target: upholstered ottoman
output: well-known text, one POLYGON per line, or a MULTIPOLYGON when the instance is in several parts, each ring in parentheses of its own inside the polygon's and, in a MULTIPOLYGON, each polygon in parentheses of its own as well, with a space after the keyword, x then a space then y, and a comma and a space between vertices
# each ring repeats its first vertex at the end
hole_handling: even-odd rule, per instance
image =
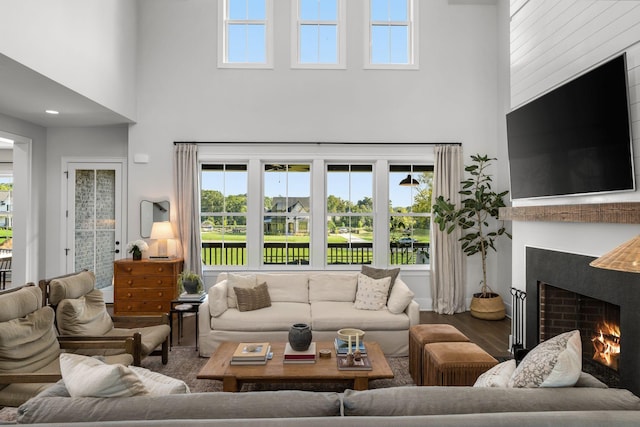
POLYGON ((409 332, 409 371, 414 381, 418 385, 423 385, 423 356, 425 344, 440 342, 469 342, 470 340, 455 327, 448 324, 420 324, 410 327, 409 332))
POLYGON ((432 386, 472 386, 480 375, 497 364, 497 360, 474 343, 468 342, 443 342, 439 343, 432 343, 424 345, 424 362, 423 385, 432 386))

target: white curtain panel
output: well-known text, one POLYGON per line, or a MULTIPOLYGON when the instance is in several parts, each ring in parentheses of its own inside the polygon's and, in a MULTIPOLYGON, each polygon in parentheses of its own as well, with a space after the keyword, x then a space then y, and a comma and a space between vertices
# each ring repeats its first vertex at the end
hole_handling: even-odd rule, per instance
POLYGON ((180 143, 175 146, 174 152, 175 156, 174 179, 176 190, 177 213, 179 245, 184 259, 184 269, 202 275, 201 249, 200 222, 200 189, 198 163, 198 149, 197 144, 186 144, 180 143))
MULTIPOLYGON (((440 231, 438 226, 434 225, 432 229, 431 241, 433 246, 431 266, 432 270, 431 281, 433 305, 433 310, 440 314, 452 314, 466 311, 465 292, 466 263, 459 240, 463 233, 458 226, 450 235, 446 231, 440 231)), ((439 195, 447 199, 460 208, 460 181, 463 177, 462 147, 457 145, 438 145, 434 148, 435 158, 432 200, 436 200, 439 195)))

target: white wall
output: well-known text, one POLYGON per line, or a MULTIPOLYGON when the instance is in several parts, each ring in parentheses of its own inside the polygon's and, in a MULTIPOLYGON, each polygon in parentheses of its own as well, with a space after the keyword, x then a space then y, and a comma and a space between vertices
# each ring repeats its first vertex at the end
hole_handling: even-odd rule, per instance
POLYGON ((30 163, 28 171, 14 171, 14 175, 18 174, 30 182, 21 179, 19 183, 14 183, 14 190, 19 191, 14 196, 14 233, 15 238, 14 245, 12 281, 16 283, 37 282, 44 275, 45 255, 45 219, 47 210, 43 202, 46 196, 46 176, 41 172, 45 170, 46 144, 46 129, 11 117, 0 115, 0 129, 5 137, 10 137, 15 140, 30 144, 30 163), (26 188, 29 183, 30 189, 26 188), (17 238, 22 235, 22 239, 17 238))
MULTIPOLYGON (((273 70, 217 69, 217 3, 209 0, 141 0, 139 10, 138 116, 129 136, 129 217, 137 217, 140 200, 169 198, 175 204, 172 176, 173 141, 267 141, 290 142, 295 153, 295 141, 381 141, 390 143, 414 141, 427 142, 461 141, 466 155, 479 152, 497 156, 498 140, 504 137, 497 118, 504 108, 499 108, 498 39, 508 40, 506 30, 499 32, 497 7, 493 5, 453 5, 444 0, 420 1, 420 71, 364 70, 364 1, 348 0, 347 70, 290 70, 289 1, 275 0, 275 57, 273 70), (132 157, 139 153, 151 156, 148 164, 135 164, 132 157)), ((480 260, 469 260, 468 295, 476 291, 480 275, 480 260)), ((429 299, 428 278, 423 274, 406 280, 425 299, 429 299)), ((139 224, 129 221, 129 239, 139 238, 139 224)), ((497 277, 496 260, 491 258, 492 277, 497 277)), ((508 290, 510 282, 495 287, 508 290)))
POLYGON ((0 14, 2 18, 2 36, 0 40, 0 52, 18 62, 108 108, 134 121, 136 110, 135 101, 136 29, 137 9, 136 2, 129 0, 3 0, 0 4, 0 14))
MULTIPOLYGON (((512 8, 512 12, 517 11, 511 20, 511 103, 514 108, 563 83, 606 60, 623 52, 627 52, 628 74, 631 110, 633 141, 636 169, 636 182, 638 183, 640 143, 640 63, 640 6, 639 2, 617 1, 595 1, 559 2, 550 0, 512 3, 519 8, 512 8)), ((533 246, 594 256, 599 256, 638 234, 640 229, 639 225, 603 224, 513 222, 513 283, 520 289, 525 289, 525 246, 533 246)), ((640 201, 640 195, 637 191, 609 195, 593 196, 561 197, 532 201, 514 201, 514 206, 550 204, 567 204, 633 201, 640 201)))

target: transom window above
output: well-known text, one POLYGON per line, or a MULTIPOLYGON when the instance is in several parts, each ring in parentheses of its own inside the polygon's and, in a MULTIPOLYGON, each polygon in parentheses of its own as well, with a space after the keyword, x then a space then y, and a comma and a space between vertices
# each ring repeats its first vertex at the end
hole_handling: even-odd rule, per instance
POLYGON ((292 32, 292 68, 344 68, 345 64, 346 37, 345 24, 345 0, 292 0, 293 13, 292 32))
POLYGON ((272 20, 273 10, 272 0, 221 0, 219 8, 219 16, 223 19, 219 20, 219 56, 218 65, 221 67, 272 68, 272 20))
POLYGON ((368 0, 367 24, 369 33, 366 63, 368 68, 400 68, 413 69, 418 67, 417 54, 417 1, 411 0, 368 0))

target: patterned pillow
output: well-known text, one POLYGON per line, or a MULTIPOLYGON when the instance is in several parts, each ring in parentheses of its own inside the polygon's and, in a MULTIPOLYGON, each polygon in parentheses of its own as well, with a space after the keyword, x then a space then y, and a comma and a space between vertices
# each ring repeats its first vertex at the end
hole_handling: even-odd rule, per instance
POLYGON ((479 376, 474 385, 474 387, 497 387, 506 388, 511 377, 516 367, 515 359, 513 359, 500 363, 479 376))
POLYGON ((524 387, 528 388, 543 387, 569 387, 574 386, 580 376, 582 368, 582 357, 580 331, 574 330, 559 335, 539 344, 526 355, 515 370, 509 382, 509 387, 524 387))
POLYGON ((271 306, 271 301, 266 282, 252 288, 235 288, 234 290, 237 298, 238 310, 242 312, 247 311, 251 311, 271 306))
POLYGON ((371 310, 380 310, 386 306, 388 292, 391 279, 390 277, 386 277, 379 279, 374 279, 358 272, 358 285, 356 293, 356 297, 354 306, 356 309, 371 310))
POLYGON ((382 269, 371 267, 367 265, 362 265, 361 269, 361 273, 374 279, 380 279, 386 277, 390 277, 389 293, 390 293, 400 272, 400 268, 388 269, 382 269))

